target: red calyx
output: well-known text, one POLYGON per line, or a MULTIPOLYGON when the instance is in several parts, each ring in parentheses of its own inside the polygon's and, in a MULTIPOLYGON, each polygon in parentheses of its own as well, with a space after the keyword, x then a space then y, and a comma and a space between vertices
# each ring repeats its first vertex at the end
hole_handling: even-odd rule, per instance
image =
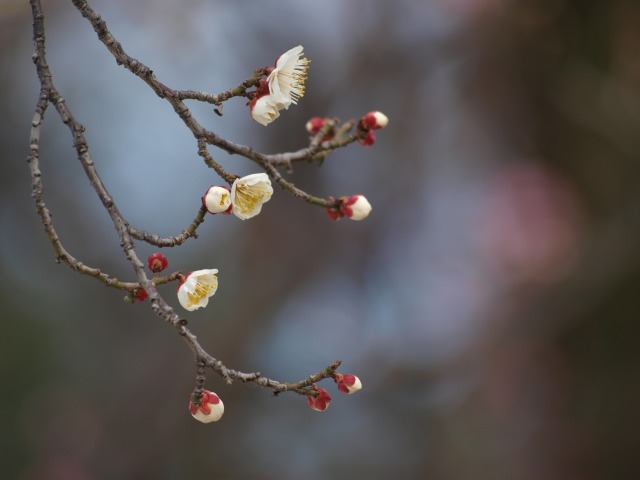
POLYGON ((315 389, 319 394, 316 396, 308 396, 307 398, 309 407, 315 410, 322 411, 327 409, 331 401, 331 397, 325 389, 316 387, 315 389))
POLYGON ((148 256, 148 268, 154 273, 158 273, 162 271, 168 267, 168 260, 163 254, 159 253, 155 253, 148 256))
POLYGON ((148 296, 148 294, 145 289, 140 288, 133 291, 133 298, 134 302, 143 302, 148 296))
POLYGON ((374 144, 376 139, 375 133, 371 130, 367 130, 365 135, 362 137, 358 138, 358 143, 359 143, 364 146, 370 146, 374 144))

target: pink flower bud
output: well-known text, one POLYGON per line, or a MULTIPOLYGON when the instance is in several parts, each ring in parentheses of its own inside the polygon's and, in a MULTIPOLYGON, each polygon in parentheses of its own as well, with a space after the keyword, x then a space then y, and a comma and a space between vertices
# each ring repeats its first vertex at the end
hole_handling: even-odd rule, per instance
POLYGON ((204 389, 198 405, 194 404, 192 400, 189 403, 189 411, 195 419, 203 423, 208 423, 218 421, 222 416, 224 412, 224 405, 221 399, 213 392, 204 389))
POLYGON ((306 130, 310 133, 314 135, 318 133, 325 123, 325 118, 319 117, 312 117, 306 124, 306 130))
POLYGON ((159 253, 155 253, 148 256, 148 268, 154 273, 158 273, 164 270, 168 267, 168 260, 163 254, 159 253))
POLYGON ((358 143, 359 143, 364 146, 371 146, 375 144, 376 137, 374 132, 372 131, 374 130, 367 130, 364 136, 365 137, 362 137, 358 138, 358 143))
POLYGON ((316 387, 314 388, 318 392, 318 396, 308 396, 307 398, 309 407, 313 410, 318 411, 325 411, 328 407, 331 401, 331 397, 325 389, 316 387))
POLYGON ((381 112, 377 111, 373 111, 366 114, 360 121, 364 129, 380 129, 385 127, 388 123, 388 117, 381 112))
POLYGON ((352 220, 358 221, 362 220, 368 216, 372 209, 371 205, 366 198, 362 195, 353 195, 344 202, 342 206, 342 210, 345 216, 346 216, 352 220))
POLYGON ((338 220, 345 216, 355 221, 359 221, 362 220, 368 216, 372 209, 371 205, 363 195, 353 195, 349 197, 340 197, 337 207, 328 208, 326 212, 329 218, 334 221, 338 220))
POLYGON ((349 394, 353 393, 361 389, 362 385, 360 380, 357 376, 350 374, 346 374, 344 375, 336 373, 333 376, 334 380, 337 384, 339 390, 344 393, 349 394))
POLYGON ((231 214, 231 197, 229 189, 225 187, 215 186, 211 186, 202 198, 202 203, 209 213, 214 214, 220 213, 227 214, 231 214))

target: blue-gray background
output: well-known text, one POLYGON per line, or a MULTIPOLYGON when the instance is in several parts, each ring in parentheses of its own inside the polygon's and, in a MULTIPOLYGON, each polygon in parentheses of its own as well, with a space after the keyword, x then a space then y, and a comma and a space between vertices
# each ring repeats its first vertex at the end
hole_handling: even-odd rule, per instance
MULTIPOLYGON (((26 2, 0 1, 0 230, 0 316, 0 432, 3 478, 80 480, 121 478, 338 479, 582 479, 639 478, 638 289, 640 285, 640 60, 640 5, 632 0, 597 0, 234 1, 92 1, 126 51, 152 68, 160 80, 174 88, 218 92, 234 86, 290 48, 301 43, 312 61, 306 97, 267 128, 252 122, 242 99, 228 102, 220 119, 209 106, 190 103, 201 123, 231 139, 267 152, 295 150, 306 145, 305 121, 312 116, 357 117, 375 108, 391 117, 374 147, 349 146, 318 165, 296 164, 293 179, 303 190, 322 196, 364 193, 375 207, 364 222, 329 222, 324 212, 277 190, 261 215, 247 222, 224 216, 206 218, 197 240, 164 252, 175 269, 219 268, 220 288, 207 309, 186 315, 204 347, 231 367, 287 381, 298 380, 338 358, 364 381, 363 392, 347 397, 326 383, 335 400, 325 414, 309 411, 305 399, 238 384, 228 387, 211 374, 206 385, 224 398, 227 413, 219 423, 205 426, 191 419, 186 407, 194 376, 193 360, 183 341, 144 304, 124 304, 121 293, 54 263, 52 250, 33 208, 26 157, 30 122, 38 91, 32 56, 30 11, 26 2)), ((166 236, 179 233, 194 217, 205 188, 220 181, 197 157, 195 141, 173 111, 142 82, 119 67, 69 1, 44 0, 49 60, 56 84, 86 132, 97 168, 127 219, 135 226, 166 236)), ((133 279, 110 223, 76 161, 68 133, 51 108, 45 119, 41 158, 46 199, 63 243, 79 260, 127 280, 133 279)), ((229 171, 242 174, 258 171, 248 161, 212 151, 229 171)), ((171 285, 161 289, 178 309, 171 285)), ((140 244, 142 257, 156 250, 140 244)))

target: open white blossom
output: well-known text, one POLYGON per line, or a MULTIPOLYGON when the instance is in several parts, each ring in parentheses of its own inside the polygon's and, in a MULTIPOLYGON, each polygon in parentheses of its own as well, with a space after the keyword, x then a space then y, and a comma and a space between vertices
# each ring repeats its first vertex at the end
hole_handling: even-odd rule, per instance
POLYGON ((270 200, 273 190, 269 177, 264 173, 256 173, 235 180, 232 186, 231 191, 232 213, 242 220, 245 220, 259 214, 262 208, 262 204, 270 200))
POLYGON ((209 298, 215 294, 218 286, 218 280, 215 274, 219 273, 217 269, 203 269, 189 273, 182 284, 178 287, 177 293, 178 299, 180 303, 186 310, 191 311, 207 306, 209 298))
POLYGON ((250 114, 255 121, 265 126, 266 126, 280 116, 279 110, 282 108, 278 108, 279 105, 271 95, 264 95, 259 98, 251 105, 250 114))
POLYGON ((309 61, 304 55, 303 47, 299 45, 282 54, 276 61, 276 66, 267 78, 270 94, 275 98, 275 105, 281 106, 281 108, 288 109, 291 103, 296 104, 298 100, 304 96, 309 61))

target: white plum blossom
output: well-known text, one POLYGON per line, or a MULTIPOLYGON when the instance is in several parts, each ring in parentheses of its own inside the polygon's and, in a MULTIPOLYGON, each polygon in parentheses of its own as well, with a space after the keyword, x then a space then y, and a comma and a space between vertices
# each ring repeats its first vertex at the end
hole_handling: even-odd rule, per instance
POLYGON ((224 404, 218 395, 213 392, 204 389, 199 404, 197 406, 190 400, 189 407, 190 412, 195 419, 203 423, 211 423, 220 420, 224 412, 224 404))
POLYGON ((249 104, 251 117, 258 123, 266 126, 279 117, 280 110, 288 109, 291 104, 296 104, 304 96, 309 60, 304 55, 303 46, 297 46, 282 54, 276 61, 275 67, 271 69, 266 79, 260 80, 249 104))
POLYGON ((227 211, 231 205, 231 195, 228 188, 217 186, 211 186, 202 199, 202 202, 208 212, 212 214, 223 213, 227 211))
POLYGON ((178 288, 177 293, 178 299, 180 303, 186 310, 191 311, 207 306, 209 298, 215 294, 218 287, 217 269, 203 269, 189 273, 185 278, 178 288))
POLYGON ((282 54, 277 60, 274 68, 267 78, 270 93, 274 98, 276 104, 281 104, 283 109, 288 109, 291 103, 296 104, 304 95, 308 66, 310 61, 304 57, 303 47, 299 45, 282 54))
POLYGON ((251 115, 254 120, 262 125, 266 126, 274 120, 279 117, 279 105, 271 95, 267 94, 260 97, 251 103, 250 112, 251 115))
POLYGON ((259 214, 262 208, 262 204, 270 200, 273 190, 270 179, 266 173, 256 173, 235 180, 231 189, 231 193, 232 213, 242 220, 245 220, 259 214))

